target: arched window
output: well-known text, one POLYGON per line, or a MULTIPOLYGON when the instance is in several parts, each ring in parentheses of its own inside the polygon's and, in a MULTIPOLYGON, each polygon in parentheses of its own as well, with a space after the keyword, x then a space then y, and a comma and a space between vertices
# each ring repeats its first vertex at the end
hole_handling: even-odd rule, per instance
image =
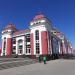
POLYGON ((22 43, 24 41, 21 39, 17 41, 19 42, 17 43, 22 43))
POLYGON ((3 38, 6 39, 6 37, 3 38))
POLYGON ((39 30, 36 30, 35 33, 35 39, 38 40, 39 40, 39 30))
POLYGON ((23 41, 21 38, 19 41, 18 39, 18 53, 21 54, 22 54, 23 50, 23 43, 22 45, 23 41))
POLYGON ((6 41, 6 37, 4 37, 4 41, 6 41))

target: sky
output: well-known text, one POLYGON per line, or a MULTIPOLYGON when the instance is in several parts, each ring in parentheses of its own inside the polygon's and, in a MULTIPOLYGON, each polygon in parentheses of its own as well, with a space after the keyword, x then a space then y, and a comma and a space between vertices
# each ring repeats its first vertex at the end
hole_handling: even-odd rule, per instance
POLYGON ((72 44, 75 49, 75 0, 0 0, 0 34, 1 36, 1 32, 4 27, 8 24, 11 23, 15 24, 16 27, 18 27, 16 28, 20 30, 25 29, 29 27, 29 23, 35 15, 39 13, 40 12, 42 13, 49 18, 52 22, 54 27, 56 27, 59 31, 63 32, 66 36, 72 43, 72 44))

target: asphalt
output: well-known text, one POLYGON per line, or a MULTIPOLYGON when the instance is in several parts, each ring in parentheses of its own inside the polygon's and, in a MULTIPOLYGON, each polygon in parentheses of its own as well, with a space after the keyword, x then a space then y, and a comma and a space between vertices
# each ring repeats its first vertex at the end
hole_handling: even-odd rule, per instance
POLYGON ((12 68, 8 69, 0 70, 0 75, 75 75, 75 60, 69 60, 63 59, 59 59, 57 60, 52 60, 47 62, 47 64, 43 64, 43 62, 41 63, 37 63, 29 65, 28 65, 17 67, 12 68))

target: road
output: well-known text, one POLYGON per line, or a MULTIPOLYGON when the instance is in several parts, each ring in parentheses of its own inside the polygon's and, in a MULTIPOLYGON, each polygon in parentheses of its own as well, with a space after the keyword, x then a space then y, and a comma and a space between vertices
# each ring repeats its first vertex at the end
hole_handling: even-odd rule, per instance
POLYGON ((12 68, 8 69, 0 70, 0 75, 75 75, 75 60, 68 60, 64 59, 66 60, 62 59, 57 59, 59 60, 54 60, 48 61, 46 65, 44 65, 42 61, 42 63, 37 63, 29 65, 27 65, 19 67, 12 68))

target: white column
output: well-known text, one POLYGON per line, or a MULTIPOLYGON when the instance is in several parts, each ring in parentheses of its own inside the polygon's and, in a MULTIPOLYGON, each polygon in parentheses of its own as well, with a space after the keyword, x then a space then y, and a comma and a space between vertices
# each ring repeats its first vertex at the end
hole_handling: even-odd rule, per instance
POLYGON ((39 45, 40 49, 40 54, 42 54, 42 43, 41 39, 42 41, 41 36, 41 31, 39 31, 39 43, 40 47, 39 45))
POLYGON ((2 45, 1 56, 3 56, 3 50, 4 44, 4 40, 2 38, 2 45))
MULTIPOLYGON (((3 51, 4 47, 4 39, 2 39, 2 49, 1 56, 3 56, 3 55, 4 49, 3 51)), ((6 38, 5 50, 5 56, 6 54, 7 44, 7 40, 6 38)))
POLYGON ((61 49, 60 45, 60 41, 58 42, 59 48, 59 54, 61 54, 61 50, 60 47, 61 49))
POLYGON ((23 53, 24 55, 26 50, 25 47, 25 38, 23 41, 23 53))
POLYGON ((18 54, 18 41, 16 39, 16 54, 18 54))
POLYGON ((35 32, 34 30, 33 36, 34 40, 33 38, 34 42, 34 55, 36 55, 36 48, 35 41, 36 43, 35 38, 35 32))
POLYGON ((5 55, 7 55, 7 41, 8 41, 6 37, 6 44, 5 51, 5 55))
POLYGON ((51 39, 51 35, 50 37, 50 54, 52 54, 52 46, 51 39))

